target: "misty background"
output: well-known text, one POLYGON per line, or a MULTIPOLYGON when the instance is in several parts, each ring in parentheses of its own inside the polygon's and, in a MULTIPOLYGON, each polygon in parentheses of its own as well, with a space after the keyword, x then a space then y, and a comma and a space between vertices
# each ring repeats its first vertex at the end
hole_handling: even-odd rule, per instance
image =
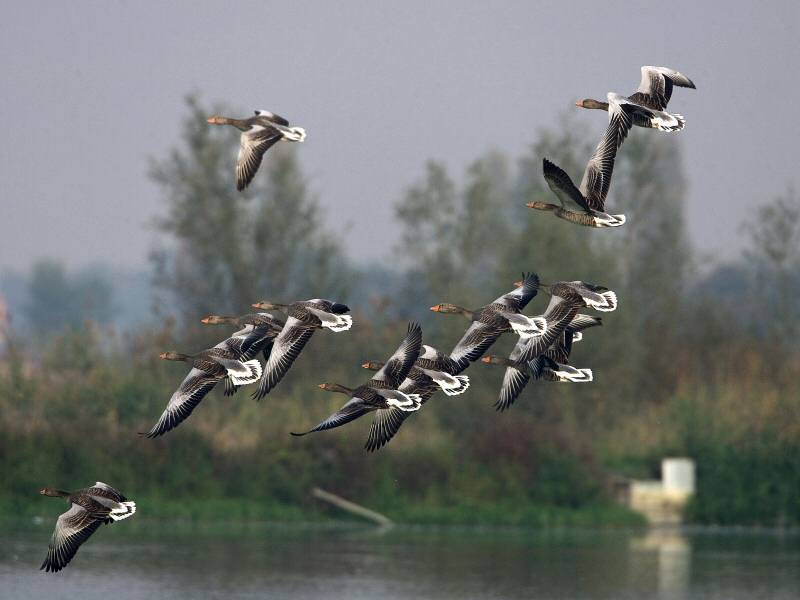
MULTIPOLYGON (((800 390, 800 307, 800 204, 792 145, 797 132, 783 108, 797 83, 781 74, 795 48, 796 7, 786 4, 763 11, 671 6, 681 26, 654 29, 652 16, 588 5, 481 8, 454 12, 441 5, 384 10, 363 3, 340 8, 238 6, 234 12, 189 3, 144 11, 121 6, 15 7, 1 27, 11 75, 9 118, 4 120, 0 255, 0 449, 7 486, 0 493, 0 512, 27 516, 43 510, 28 497, 44 481, 78 481, 90 473, 107 473, 123 489, 133 489, 154 518, 316 519, 331 516, 308 493, 318 485, 406 522, 535 525, 641 524, 641 517, 614 501, 615 481, 654 478, 664 455, 694 458, 700 484, 686 515, 690 523, 781 525, 800 524, 800 390), (422 322, 425 342, 449 352, 466 328, 466 321, 427 310, 440 301, 475 309, 509 290, 522 271, 535 271, 546 281, 582 279, 615 289, 621 305, 575 347, 574 365, 595 370, 588 385, 530 384, 509 413, 494 412, 503 370, 476 363, 467 372, 472 383, 464 397, 434 399, 379 453, 363 452, 368 419, 319 435, 291 439, 287 432, 313 426, 341 404, 314 385, 325 381, 353 385, 367 378, 362 362, 383 359, 397 346, 410 319, 422 322), (282 302, 311 297, 333 298, 352 306, 355 326, 345 334, 317 334, 277 389, 261 403, 212 391, 187 421, 160 440, 139 439, 161 412, 186 370, 157 357, 164 350, 194 352, 218 342, 230 329, 199 324, 206 314, 242 314, 259 298, 282 302), (629 217, 625 227, 611 230, 583 228, 525 208, 525 201, 550 195, 541 174, 542 157, 550 158, 578 180, 607 122, 604 114, 576 109, 574 100, 637 89, 642 63, 674 67, 694 79, 698 90, 676 89, 669 108, 687 116, 687 128, 674 135, 634 129, 619 152, 608 207, 629 217), (310 131, 306 144, 282 144, 269 151, 252 185, 241 195, 233 184, 239 132, 205 123, 209 114, 247 115, 254 107, 273 110, 310 131)), ((506 356, 515 340, 505 335, 491 351, 506 356)), ((540 294, 527 312, 542 313, 547 300, 540 294)))
MULTIPOLYGON (((164 213, 164 196, 148 173, 151 160, 164 157, 179 137, 187 92, 209 103, 223 102, 234 117, 262 107, 283 115, 310 132, 297 157, 319 202, 319 219, 342 243, 344 254, 357 265, 395 267, 393 251, 400 236, 392 206, 424 171, 425 160, 435 158, 456 174, 487 151, 499 151, 512 159, 525 153, 539 129, 556 124, 563 112, 584 113, 573 102, 586 97, 603 98, 608 91, 630 94, 638 85, 642 63, 677 67, 693 79, 699 90, 677 90, 670 108, 687 116, 688 127, 674 137, 682 147, 686 184, 686 225, 701 274, 738 260, 745 242, 740 225, 755 208, 798 184, 795 149, 798 127, 787 116, 786 102, 800 93, 800 84, 784 70, 800 57, 795 39, 800 13, 797 2, 772 3, 768 12, 749 2, 719 7, 691 2, 673 2, 660 23, 647 13, 622 4, 506 2, 501 6, 451 7, 448 3, 410 2, 394 8, 361 1, 343 5, 239 3, 228 11, 209 1, 128 6, 121 3, 9 3, 0 27, 0 44, 6 73, 0 143, 0 290, 20 328, 27 283, 37 262, 52 258, 72 277, 101 278, 113 291, 112 320, 126 325, 144 319, 151 302, 148 255, 161 241, 152 223, 164 213)), ((573 123, 597 140, 606 125, 604 115, 589 111, 573 123)), ((571 174, 579 179, 583 164, 571 174)))

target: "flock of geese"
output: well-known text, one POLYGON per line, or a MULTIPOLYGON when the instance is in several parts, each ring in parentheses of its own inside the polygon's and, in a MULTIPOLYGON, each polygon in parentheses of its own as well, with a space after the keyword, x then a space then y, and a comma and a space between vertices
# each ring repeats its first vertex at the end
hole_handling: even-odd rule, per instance
MULTIPOLYGON (((336 383, 321 383, 319 388, 348 396, 341 408, 312 428, 292 435, 301 436, 338 427, 374 412, 365 447, 372 452, 390 442, 405 421, 438 391, 450 396, 464 393, 471 383, 463 371, 475 361, 506 368, 496 407, 500 412, 510 408, 531 379, 562 382, 590 382, 593 370, 568 364, 573 344, 583 338, 583 330, 603 324, 600 317, 581 313, 582 308, 609 312, 617 309, 617 295, 606 287, 579 281, 561 281, 544 285, 535 273, 526 273, 513 289, 475 311, 444 302, 430 308, 437 313, 462 315, 471 322, 449 354, 423 343, 421 326, 412 322, 395 352, 384 361, 367 361, 361 366, 375 374, 355 388, 336 383), (503 333, 514 333, 519 339, 508 357, 485 354, 503 333), (522 312, 541 290, 551 298, 543 314, 529 317, 522 312)), ((213 315, 201 319, 204 324, 233 326, 239 329, 213 347, 193 354, 166 352, 160 358, 188 363, 191 367, 153 428, 141 435, 151 438, 162 436, 182 423, 215 386, 222 381, 226 397, 244 386, 258 383, 252 397, 260 399, 272 392, 288 372, 316 330, 325 329, 337 333, 349 330, 353 323, 349 307, 333 300, 313 299, 284 304, 264 300, 251 305, 260 311, 237 317, 213 315)), ((665 112, 674 86, 696 88, 690 79, 677 71, 663 67, 644 66, 639 90, 627 97, 609 92, 606 103, 588 98, 576 103, 578 107, 608 111, 608 126, 587 165, 578 188, 566 172, 545 158, 543 176, 559 203, 529 202, 528 208, 546 211, 575 224, 592 227, 616 227, 625 224, 625 215, 606 213, 605 205, 617 152, 633 126, 676 132, 686 125, 682 115, 665 112)), ((99 526, 127 518, 136 513, 136 505, 111 486, 97 481, 93 486, 73 492, 50 488, 39 490, 42 495, 65 498, 71 507, 58 518, 42 570, 58 572, 70 562, 80 546, 99 526)), ((236 168, 236 186, 241 192, 252 182, 267 150, 279 141, 303 142, 307 132, 270 111, 260 110, 247 120, 214 115, 207 120, 209 124, 234 126, 242 132, 236 168)))

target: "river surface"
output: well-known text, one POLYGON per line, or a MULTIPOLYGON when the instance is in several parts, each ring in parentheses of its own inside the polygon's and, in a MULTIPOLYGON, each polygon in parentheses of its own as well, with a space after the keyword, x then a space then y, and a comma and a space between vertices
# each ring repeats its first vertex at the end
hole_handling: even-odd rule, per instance
POLYGON ((319 526, 244 524, 211 527, 141 521, 101 528, 81 549, 68 567, 56 575, 37 570, 45 555, 53 523, 0 523, 0 599, 154 600, 163 598, 230 599, 432 599, 441 600, 566 599, 793 599, 800 598, 800 534, 764 531, 719 529, 627 531, 587 530, 546 531, 507 529, 411 528, 399 527, 386 531, 353 525, 319 526))

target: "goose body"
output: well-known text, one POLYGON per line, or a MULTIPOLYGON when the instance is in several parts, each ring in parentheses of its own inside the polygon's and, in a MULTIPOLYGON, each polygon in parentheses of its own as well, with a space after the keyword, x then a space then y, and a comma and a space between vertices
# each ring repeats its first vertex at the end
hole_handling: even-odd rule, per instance
MULTIPOLYGON (((233 341, 241 339, 240 352, 242 360, 249 360, 255 358, 260 351, 267 362, 268 361, 274 340, 282 329, 285 323, 270 313, 263 312, 243 315, 238 317, 211 315, 204 318, 200 321, 205 324, 225 324, 243 327, 231 336, 233 341)), ((224 395, 229 396, 235 394, 241 386, 235 385, 231 377, 227 376, 224 379, 224 395)))
POLYGON ((208 123, 216 125, 230 125, 242 131, 240 138, 240 148, 237 159, 236 172, 236 182, 237 190, 242 191, 249 185, 256 173, 267 150, 279 141, 303 142, 306 137, 305 129, 298 127, 291 127, 286 119, 267 110, 255 110, 255 116, 244 119, 237 119, 216 115, 208 118, 208 123))
POLYGON ((543 159, 543 175, 550 189, 560 202, 558 205, 535 201, 527 204, 529 208, 553 212, 558 217, 583 226, 596 227, 617 227, 623 225, 626 220, 625 215, 613 215, 605 212, 605 202, 609 190, 617 151, 622 144, 634 122, 635 115, 639 109, 630 102, 615 94, 609 94, 609 123, 598 145, 589 160, 579 187, 576 187, 569 175, 562 169, 547 159, 543 159))
MULTIPOLYGON (((425 404, 436 391, 441 390, 449 396, 463 394, 469 387, 469 380, 467 376, 453 374, 458 368, 456 363, 445 354, 428 345, 422 345, 422 351, 399 388, 401 392, 420 396, 421 404, 425 404)), ((392 407, 378 409, 370 429, 365 447, 369 451, 375 451, 390 441, 404 422, 413 413, 392 407)), ((385 363, 370 361, 361 366, 370 370, 380 370, 385 363)))
POLYGON ((503 332, 514 332, 524 339, 540 335, 546 324, 540 317, 528 317, 521 314, 522 309, 538 294, 539 278, 535 273, 529 273, 524 276, 521 285, 474 312, 451 304, 440 304, 430 308, 435 312, 462 314, 473 322, 448 356, 456 365, 451 375, 456 375, 462 371, 472 362, 478 360, 503 332))
POLYGON ((51 488, 42 488, 39 493, 46 496, 65 498, 71 507, 58 517, 50 542, 47 555, 40 568, 48 572, 57 572, 63 569, 72 559, 81 545, 103 524, 108 524, 131 517, 136 511, 136 503, 129 500, 117 490, 102 482, 97 482, 92 486, 73 492, 69 492, 51 488))
POLYGON ((592 381, 593 375, 591 369, 578 369, 567 364, 575 334, 587 328, 602 325, 601 318, 588 315, 575 314, 554 341, 540 354, 529 359, 529 342, 521 340, 517 343, 508 358, 490 355, 483 357, 482 362, 506 367, 500 393, 494 407, 501 412, 509 409, 530 380, 582 382, 592 381))
POLYGON ((191 414, 194 409, 218 382, 230 377, 232 385, 239 386, 257 381, 262 373, 262 367, 257 359, 246 359, 243 355, 248 332, 239 332, 211 348, 192 355, 170 352, 160 354, 161 359, 188 362, 192 368, 172 396, 157 423, 147 432, 141 435, 152 438, 162 435, 177 426, 191 414))
POLYGON ((334 332, 348 331, 352 325, 352 317, 346 313, 350 310, 346 305, 323 299, 312 299, 285 305, 263 301, 253 305, 254 307, 267 310, 274 309, 286 311, 288 317, 280 332, 275 339, 270 355, 264 367, 257 391, 252 395, 256 399, 261 399, 273 389, 286 374, 313 334, 318 329, 329 329, 334 332))
POLYGON ((421 348, 422 333, 419 324, 411 323, 404 339, 396 351, 379 369, 370 381, 354 389, 337 384, 320 384, 320 388, 329 391, 347 394, 351 397, 342 407, 325 420, 306 432, 298 433, 291 432, 296 437, 341 426, 369 413, 377 411, 373 427, 384 427, 383 422, 391 415, 391 408, 404 412, 413 412, 420 409, 423 401, 421 395, 415 392, 405 392, 397 389, 404 383, 418 356, 421 348))
MULTIPOLYGON (((641 69, 641 79, 640 84, 636 92, 626 97, 614 94, 621 101, 625 101, 632 106, 633 124, 640 127, 651 128, 669 132, 681 130, 686 125, 683 115, 665 112, 675 86, 696 89, 695 85, 688 77, 677 71, 666 67, 644 66, 641 69)), ((585 99, 577 102, 576 106, 589 109, 610 110, 609 103, 599 101, 592 99, 585 99)))

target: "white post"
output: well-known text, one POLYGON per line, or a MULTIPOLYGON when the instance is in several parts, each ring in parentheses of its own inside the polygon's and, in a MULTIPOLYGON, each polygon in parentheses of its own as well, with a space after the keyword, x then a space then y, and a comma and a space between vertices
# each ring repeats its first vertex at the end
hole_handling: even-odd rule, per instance
POLYGON ((688 496, 694 494, 695 490, 695 464, 693 460, 688 458, 666 458, 662 460, 662 482, 664 491, 670 494, 688 496))

